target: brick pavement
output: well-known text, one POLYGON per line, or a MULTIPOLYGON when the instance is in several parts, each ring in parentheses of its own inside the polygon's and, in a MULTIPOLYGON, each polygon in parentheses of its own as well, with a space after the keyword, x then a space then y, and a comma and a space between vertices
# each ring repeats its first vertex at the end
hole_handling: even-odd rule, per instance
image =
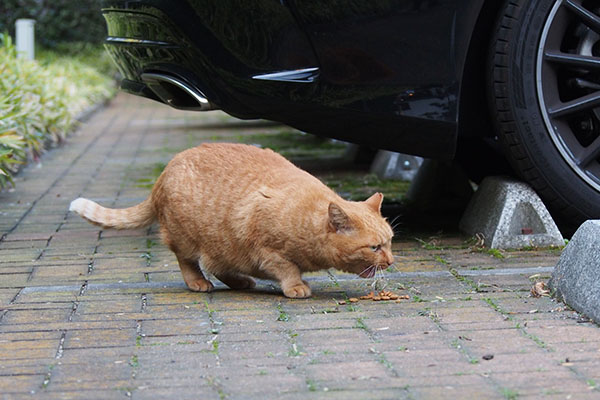
POLYGON ((315 293, 310 300, 286 300, 273 285, 262 281, 254 291, 231 291, 219 285, 211 295, 186 291, 174 257, 159 241, 156 227, 135 231, 104 231, 67 212, 70 200, 82 195, 112 206, 129 206, 146 198, 153 171, 182 149, 210 140, 272 129, 255 123, 239 123, 219 113, 183 113, 155 103, 121 94, 104 110, 94 115, 63 147, 44 155, 42 169, 32 164, 17 177, 17 190, 0 194, 0 399, 132 398, 147 399, 355 399, 522 398, 575 399, 600 398, 600 328, 548 298, 529 297, 532 274, 547 280, 560 252, 549 250, 508 252, 503 259, 471 250, 457 234, 440 235, 435 241, 405 227, 394 244, 400 272, 389 274, 388 289, 411 297, 399 303, 366 301, 342 305, 337 302, 368 293, 370 282, 346 275, 316 274, 308 277, 315 293))

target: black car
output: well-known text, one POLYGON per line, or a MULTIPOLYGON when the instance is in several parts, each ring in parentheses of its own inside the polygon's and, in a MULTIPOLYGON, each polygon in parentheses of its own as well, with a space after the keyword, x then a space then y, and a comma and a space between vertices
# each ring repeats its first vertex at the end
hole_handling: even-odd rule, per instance
POLYGON ((238 0, 106 0, 102 10, 108 26, 107 48, 121 69, 123 90, 187 110, 220 109, 241 119, 261 118, 279 121, 311 133, 385 149, 439 159, 458 159, 473 176, 493 170, 494 149, 498 147, 517 173, 537 190, 556 217, 574 228, 585 219, 600 217, 600 3, 596 0, 238 0))

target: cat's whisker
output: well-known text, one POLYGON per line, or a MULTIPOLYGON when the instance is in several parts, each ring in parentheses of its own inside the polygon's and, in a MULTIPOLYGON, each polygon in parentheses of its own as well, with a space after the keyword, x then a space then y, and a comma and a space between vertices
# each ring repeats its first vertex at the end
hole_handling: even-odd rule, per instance
MULTIPOLYGON (((398 214, 397 216, 392 219, 392 221, 390 221, 390 225, 392 225, 393 226, 397 219, 401 217, 401 214, 398 214)), ((397 223, 400 224, 400 223, 401 222, 397 223)))
POLYGON ((391 224, 391 228, 394 236, 396 236, 396 234, 400 231, 397 231, 397 229, 401 224, 401 222, 396 223, 398 224, 392 225, 391 224))
POLYGON ((359 275, 361 275, 368 272, 374 267, 375 267, 375 265, 371 265, 367 267, 364 270, 359 273, 359 275))
POLYGON ((375 275, 374 284, 376 289, 379 290, 384 290, 387 285, 387 279, 385 275, 384 268, 380 265, 376 265, 375 268, 375 275))
POLYGON ((400 270, 398 266, 399 265, 396 265, 395 261, 392 265, 391 263, 388 268, 390 268, 390 267, 394 269, 396 271, 400 272, 400 270))

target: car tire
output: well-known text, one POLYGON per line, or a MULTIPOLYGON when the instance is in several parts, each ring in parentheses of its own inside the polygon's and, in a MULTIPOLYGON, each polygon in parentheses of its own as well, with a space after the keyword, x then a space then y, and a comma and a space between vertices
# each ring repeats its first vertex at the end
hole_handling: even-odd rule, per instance
POLYGON ((503 145, 508 160, 517 173, 536 190, 565 234, 570 235, 585 219, 600 218, 600 73, 600 10, 590 8, 598 6, 596 1, 566 0, 509 0, 503 4, 491 42, 488 69, 488 94, 493 122, 503 145))

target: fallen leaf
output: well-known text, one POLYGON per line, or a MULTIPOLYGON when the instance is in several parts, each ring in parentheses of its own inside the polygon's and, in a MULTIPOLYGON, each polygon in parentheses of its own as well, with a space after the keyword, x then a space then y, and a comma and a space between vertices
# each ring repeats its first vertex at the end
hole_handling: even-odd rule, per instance
POLYGON ((549 296, 550 291, 548 289, 545 283, 541 281, 535 283, 531 289, 531 294, 532 296, 537 298, 543 296, 549 296))

